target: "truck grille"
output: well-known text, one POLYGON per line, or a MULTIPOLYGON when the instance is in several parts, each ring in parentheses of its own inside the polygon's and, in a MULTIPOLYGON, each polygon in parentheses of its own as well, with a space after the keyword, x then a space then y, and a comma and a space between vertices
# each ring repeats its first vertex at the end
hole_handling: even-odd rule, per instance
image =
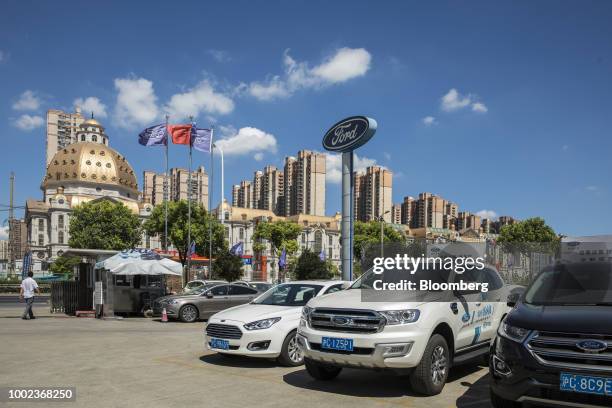
POLYGON ((556 332, 537 332, 528 342, 528 349, 545 365, 566 368, 579 368, 602 371, 608 371, 612 370, 612 336, 608 336, 588 334, 562 333, 556 332), (586 340, 595 340, 606 344, 608 347, 600 351, 585 351, 578 346, 580 342, 584 342, 586 340))
POLYGON ((384 317, 375 311, 354 309, 315 308, 310 314, 309 319, 309 323, 311 328, 327 331, 332 331, 352 333, 375 333, 381 331, 385 323, 384 317))
POLYGON ((212 323, 206 326, 206 332, 208 336, 213 337, 225 339, 240 339, 242 336, 242 331, 236 326, 231 325, 219 324, 212 323))

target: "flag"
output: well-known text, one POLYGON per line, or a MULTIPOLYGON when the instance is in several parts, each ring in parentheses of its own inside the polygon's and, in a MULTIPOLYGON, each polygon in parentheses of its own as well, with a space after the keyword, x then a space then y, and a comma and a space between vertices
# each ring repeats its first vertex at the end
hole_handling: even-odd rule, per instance
POLYGON ((321 249, 321 253, 320 251, 319 257, 321 261, 325 261, 326 259, 326 255, 324 249, 321 249))
POLYGON ((230 249, 230 253, 237 256, 242 256, 243 252, 243 244, 244 243, 240 242, 236 244, 230 249))
POLYGON ((29 251, 24 255, 24 258, 22 262, 22 279, 26 279, 27 275, 31 268, 32 258, 32 253, 33 252, 29 251))
POLYGON ((167 145, 167 128, 164 124, 160 124, 144 129, 139 135, 139 143, 144 146, 163 146, 167 145))
POLYGON ((287 264, 286 257, 286 251, 287 250, 283 249, 279 259, 279 268, 284 269, 287 264))
POLYGON ((172 142, 175 144, 179 144, 190 145, 191 134, 192 124, 182 124, 180 125, 168 125, 168 131, 172 137, 172 142))
POLYGON ((192 144, 193 148, 200 151, 209 153, 211 151, 212 137, 212 131, 209 129, 201 129, 194 126, 192 128, 192 144))
POLYGON ((188 258, 191 259, 191 257, 195 254, 196 250, 196 245, 195 241, 192 241, 192 242, 189 249, 188 254, 188 258))

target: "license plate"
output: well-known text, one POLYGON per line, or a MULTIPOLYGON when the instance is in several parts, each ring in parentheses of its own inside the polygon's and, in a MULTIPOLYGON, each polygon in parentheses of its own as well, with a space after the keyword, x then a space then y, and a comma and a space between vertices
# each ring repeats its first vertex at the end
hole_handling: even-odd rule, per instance
POLYGON ((229 341, 227 340, 215 338, 211 338, 210 343, 210 347, 216 349, 228 350, 229 348, 229 341))
POLYGON ((338 350, 343 351, 353 351, 353 339, 340 338, 324 337, 322 339, 321 348, 326 349, 338 350))
POLYGON ((565 391, 601 395, 612 396, 612 378, 608 377, 601 377, 564 373, 560 373, 560 390, 565 391))

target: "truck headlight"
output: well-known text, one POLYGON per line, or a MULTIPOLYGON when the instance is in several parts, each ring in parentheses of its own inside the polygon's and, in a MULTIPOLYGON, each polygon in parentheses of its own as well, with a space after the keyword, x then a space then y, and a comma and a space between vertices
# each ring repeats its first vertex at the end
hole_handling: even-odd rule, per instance
POLYGON ((417 321, 420 315, 420 311, 417 309, 409 309, 405 310, 401 310, 381 311, 378 312, 386 319, 386 324, 391 325, 403 324, 408 323, 412 323, 417 321))
POLYGON ((531 332, 531 330, 525 329, 519 327, 513 326, 504 322, 502 322, 499 327, 498 332, 499 335, 507 339, 520 343, 524 342, 525 340, 531 332))
POLYGON ((248 330, 257 330, 266 329, 270 328, 270 327, 281 319, 280 317, 276 317, 274 318, 264 319, 244 324, 243 327, 248 330))
POLYGON ((306 320, 308 320, 311 312, 312 312, 313 309, 311 307, 305 306, 302 309, 302 318, 306 320))

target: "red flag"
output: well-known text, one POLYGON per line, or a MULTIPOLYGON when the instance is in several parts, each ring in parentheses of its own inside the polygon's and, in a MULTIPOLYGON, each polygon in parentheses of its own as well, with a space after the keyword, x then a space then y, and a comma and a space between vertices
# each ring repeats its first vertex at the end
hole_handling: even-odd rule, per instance
POLYGON ((190 124, 182 124, 180 125, 168 125, 168 133, 170 133, 174 144, 179 144, 190 145, 192 125, 190 124))

